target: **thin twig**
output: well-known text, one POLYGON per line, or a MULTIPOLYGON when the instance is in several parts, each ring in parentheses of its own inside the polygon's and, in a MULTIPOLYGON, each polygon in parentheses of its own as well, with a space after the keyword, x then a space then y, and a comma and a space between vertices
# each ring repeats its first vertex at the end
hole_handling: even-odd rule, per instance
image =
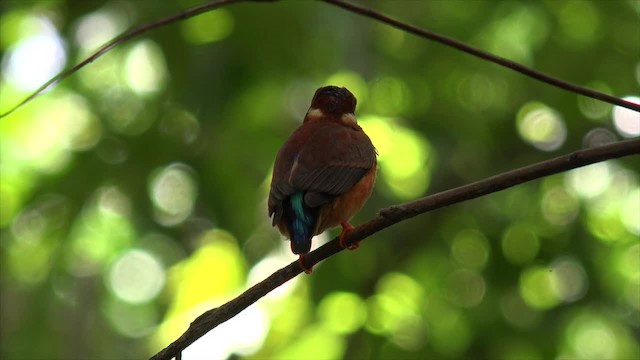
POLYGON ((7 116, 13 112, 65 78, 73 74, 88 64, 94 61, 115 47, 123 43, 154 29, 184 20, 229 4, 250 1, 263 2, 279 0, 215 0, 189 9, 179 13, 148 23, 130 29, 114 38, 91 55, 76 65, 59 73, 49 80, 23 100, 5 113, 0 114, 0 118, 7 116))
POLYGON ((397 28, 421 37, 435 41, 447 46, 452 47, 467 53, 494 63, 511 69, 530 77, 560 88, 592 98, 640 112, 640 104, 636 104, 626 100, 613 96, 588 88, 573 84, 530 68, 518 63, 489 53, 478 49, 452 38, 433 32, 425 30, 389 17, 371 9, 340 0, 321 0, 321 1, 332 4, 357 14, 383 22, 397 28))
MULTIPOLYGON (((361 241, 379 231, 397 223, 423 213, 499 191, 536 179, 602 161, 636 154, 640 154, 640 139, 634 139, 578 151, 511 171, 470 184, 425 197, 417 200, 383 209, 378 216, 357 227, 346 235, 345 240, 348 245, 361 241)), ((168 360, 178 355, 188 346, 212 329, 233 317, 279 286, 301 273, 300 264, 296 261, 277 271, 261 282, 253 286, 237 297, 221 306, 207 311, 194 320, 184 334, 171 344, 150 359, 154 360, 168 360)), ((337 237, 305 256, 305 264, 310 267, 343 250, 337 237)))
MULTIPOLYGON (((640 104, 636 104, 626 100, 564 81, 537 71, 520 64, 483 51, 451 38, 404 23, 370 9, 362 7, 339 0, 320 0, 353 12, 385 23, 418 36, 435 41, 511 69, 533 78, 563 89, 592 98, 640 112, 640 104)), ((278 0, 216 0, 195 7, 182 12, 132 29, 118 36, 87 58, 73 67, 63 71, 52 78, 22 101, 6 112, 0 115, 0 118, 7 116, 42 93, 47 89, 95 60, 113 48, 131 39, 139 36, 146 32, 162 26, 174 23, 229 4, 246 1, 265 2, 280 1, 278 0)))

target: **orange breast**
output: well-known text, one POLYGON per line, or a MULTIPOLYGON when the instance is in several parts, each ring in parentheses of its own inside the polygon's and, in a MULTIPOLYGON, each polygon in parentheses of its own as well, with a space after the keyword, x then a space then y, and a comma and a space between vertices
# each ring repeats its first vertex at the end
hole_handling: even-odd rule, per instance
POLYGON ((375 183, 377 171, 377 162, 354 187, 347 192, 338 197, 328 204, 324 205, 321 209, 318 224, 316 228, 315 235, 319 234, 328 229, 339 225, 343 222, 348 222, 364 205, 370 196, 372 192, 375 183))

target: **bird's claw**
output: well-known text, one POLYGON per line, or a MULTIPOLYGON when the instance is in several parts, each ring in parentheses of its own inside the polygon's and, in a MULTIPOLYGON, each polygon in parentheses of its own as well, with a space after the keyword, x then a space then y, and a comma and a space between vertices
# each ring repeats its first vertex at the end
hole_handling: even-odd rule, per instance
POLYGON ((348 233, 354 229, 348 222, 342 222, 341 225, 343 229, 340 235, 339 240, 339 245, 343 248, 345 248, 349 250, 354 250, 358 248, 359 246, 359 242, 356 242, 352 244, 347 245, 345 241, 345 238, 348 233))
POLYGON ((300 255, 299 258, 298 262, 301 269, 307 274, 311 274, 313 271, 313 267, 307 267, 305 263, 304 255, 300 255))

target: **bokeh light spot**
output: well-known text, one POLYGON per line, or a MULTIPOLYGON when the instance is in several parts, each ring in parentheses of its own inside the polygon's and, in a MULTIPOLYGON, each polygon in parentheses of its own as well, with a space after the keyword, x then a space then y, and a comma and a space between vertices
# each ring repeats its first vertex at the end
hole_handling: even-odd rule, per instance
POLYGON ((233 32, 234 24, 234 19, 230 12, 224 9, 218 9, 216 10, 207 12, 181 22, 181 30, 184 37, 190 43, 198 45, 210 43, 223 40, 229 36, 233 32))
POLYGON ((640 236, 640 188, 637 187, 629 193, 627 197, 623 200, 623 204, 620 210, 620 217, 625 228, 631 233, 637 236, 640 236))
POLYGON ((536 102, 532 102, 524 105, 518 112, 516 119, 517 126, 520 136, 526 141, 538 149, 546 151, 552 151, 561 147, 566 139, 566 127, 560 115, 556 111, 541 103, 536 102))
POLYGON ((410 199, 418 196, 425 192, 429 185, 434 154, 430 143, 420 134, 408 128, 402 126, 391 119, 377 116, 362 116, 359 121, 365 132, 369 135, 379 154, 378 159, 380 166, 379 172, 382 180, 386 186, 385 189, 394 196, 401 199, 410 199))
POLYGON ((346 334, 355 332, 363 325, 366 318, 366 304, 360 297, 353 293, 343 292, 333 292, 324 297, 318 306, 318 315, 326 326, 333 331, 340 334, 346 334))
POLYGON ((576 219, 579 211, 579 204, 577 199, 573 195, 569 193, 561 186, 554 186, 544 192, 541 204, 542 212, 545 219, 550 223, 556 225, 567 225, 576 219))
POLYGON ((584 136, 583 141, 583 148, 590 148, 597 147, 613 143, 617 140, 617 136, 613 132, 608 129, 604 128, 596 128, 591 130, 584 136))
POLYGON ((522 224, 513 224, 503 234, 501 243, 503 253, 508 261, 516 265, 523 265, 532 261, 537 255, 540 248, 540 243, 539 239, 529 226, 522 224))
POLYGON ((583 47, 591 44, 600 38, 602 34, 598 9, 592 3, 587 1, 574 0, 564 3, 558 15, 558 21, 566 44, 575 47, 583 47))
POLYGON ((447 278, 447 285, 449 294, 455 303, 462 307, 469 308, 479 305, 485 295, 486 285, 484 278, 476 272, 465 269, 459 269, 450 274, 447 278))
POLYGON ((375 81, 371 85, 369 107, 373 113, 380 115, 396 116, 399 114, 407 111, 407 107, 411 104, 411 93, 407 85, 400 79, 392 77, 385 77, 375 81))
POLYGON ((139 304, 134 304, 122 301, 117 298, 108 298, 102 308, 104 313, 109 322, 116 332, 130 338, 140 338, 150 334, 154 329, 157 324, 159 317, 156 308, 151 303, 139 304))
POLYGON ((156 171, 152 178, 149 189, 152 202, 154 206, 156 221, 164 225, 169 226, 176 225, 182 222, 191 214, 197 195, 197 187, 192 175, 192 171, 188 166, 181 164, 173 164, 160 170, 156 171))
MULTIPOLYGON (((584 96, 578 96, 577 99, 579 111, 589 119, 601 121, 611 112, 612 105, 605 102, 584 96)), ((611 88, 603 82, 593 82, 585 85, 590 88, 610 95, 612 92, 611 88)))
POLYGON ((128 303, 139 304, 148 302, 154 299, 162 289, 165 283, 165 272, 163 266, 157 258, 144 250, 134 249, 126 252, 117 259, 112 266, 109 275, 109 284, 115 295, 119 298, 128 303))
POLYGON ((316 359, 338 359, 342 358, 346 349, 346 345, 343 338, 321 327, 315 326, 311 326, 295 335, 296 340, 292 342, 286 347, 273 356, 274 359, 303 359, 309 357, 311 353, 316 359))
POLYGON ((538 322, 541 317, 539 311, 529 306, 522 298, 519 292, 514 289, 502 295, 500 299, 500 309, 503 316, 507 321, 508 323, 517 328, 524 329, 532 327, 538 322))
POLYGON ((88 276, 93 275, 109 262, 120 252, 130 247, 136 234, 129 220, 130 199, 117 188, 109 185, 98 189, 83 211, 82 216, 77 219, 71 231, 71 249, 69 261, 69 271, 76 276, 88 276))
POLYGON ((124 68, 126 80, 129 87, 138 94, 143 95, 156 92, 163 87, 167 75, 167 71, 163 54, 160 48, 153 42, 146 40, 135 44, 129 51, 125 59, 125 68, 124 68))
POLYGON ((168 111, 162 118, 159 124, 159 128, 165 135, 185 144, 191 144, 197 139, 200 133, 200 124, 197 118, 192 113, 182 110, 175 110, 171 111, 168 111))
POLYGON ((616 266, 617 271, 628 281, 636 284, 640 285, 640 244, 636 243, 628 247, 617 257, 616 266))
POLYGON ((366 82, 361 75, 356 72, 345 70, 346 71, 341 71, 331 75, 326 81, 326 85, 331 85, 341 87, 345 87, 357 98, 357 105, 356 109, 360 109, 361 105, 368 101, 369 94, 366 82))
POLYGON ((400 329, 407 319, 417 315, 420 307, 424 299, 424 290, 420 284, 410 277, 401 273, 387 273, 383 278, 381 278, 376 287, 377 291, 376 295, 368 299, 369 313, 371 315, 367 317, 367 329, 373 333, 384 334, 392 334, 400 329))
MULTIPOLYGON (((613 121, 616 128, 621 135, 625 137, 635 137, 640 135, 640 113, 636 112, 636 111, 619 106, 615 106, 613 109, 613 121)), ((635 96, 623 97, 623 99, 636 104, 640 104, 640 97, 635 96)))
POLYGON ((539 309, 549 309, 558 305, 559 300, 554 289, 554 284, 556 280, 556 276, 551 269, 540 266, 533 266, 524 270, 521 275, 519 284, 520 288, 520 293, 524 301, 530 306, 539 309))
POLYGON ((555 294, 559 299, 565 302, 574 302, 579 300, 585 296, 588 288, 588 278, 584 267, 576 260, 569 258, 562 258, 555 261, 551 264, 552 271, 555 275, 555 281, 552 283, 555 294))
POLYGON ((484 267, 488 260, 490 251, 488 240, 486 238, 481 232, 471 229, 465 229, 457 234, 452 243, 451 248, 453 257, 462 265, 480 269, 484 267))
POLYGON ((612 181, 611 172, 608 163, 604 162, 600 162, 565 172, 565 180, 569 188, 575 192, 579 196, 585 198, 593 198, 605 192, 609 187, 612 181))
POLYGON ((493 53, 528 65, 533 63, 534 59, 533 55, 535 50, 543 45, 546 41, 548 37, 550 25, 545 16, 536 7, 524 5, 527 3, 513 2, 508 2, 497 8, 496 14, 499 14, 494 21, 488 23, 487 30, 480 32, 481 39, 486 43, 486 47, 493 53))
POLYGON ((566 334, 569 345, 573 353, 583 359, 614 359, 619 358, 617 353, 615 336, 609 324, 600 317, 595 314, 589 312, 585 312, 577 316, 569 323, 566 334))
POLYGON ((66 58, 65 45, 62 38, 58 34, 53 24, 48 18, 42 17, 36 17, 37 21, 39 25, 37 33, 18 42, 14 47, 10 49, 7 57, 5 57, 2 66, 3 77, 19 88, 28 91, 35 90, 60 71, 62 70, 66 62, 66 58))
POLYGON ((115 11, 103 10, 99 10, 81 17, 77 22, 74 36, 77 43, 83 52, 87 53, 94 50, 110 41, 120 33, 126 29, 125 16, 119 16, 115 11))
POLYGON ((468 322, 463 312, 459 310, 455 307, 437 298, 430 298, 426 305, 424 310, 428 317, 429 343, 436 352, 447 358, 458 358, 463 351, 468 347, 472 339, 472 333, 468 322))
POLYGON ((409 311, 418 309, 424 300, 424 290, 421 284, 417 283, 413 278, 401 273, 395 272, 391 272, 383 276, 379 281, 376 287, 378 293, 388 295, 401 303, 403 307, 409 311))

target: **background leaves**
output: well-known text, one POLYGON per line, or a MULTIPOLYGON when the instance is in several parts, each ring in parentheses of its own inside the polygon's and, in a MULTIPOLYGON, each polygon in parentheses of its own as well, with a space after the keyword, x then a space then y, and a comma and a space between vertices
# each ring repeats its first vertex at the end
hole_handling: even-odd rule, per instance
MULTIPOLYGON (((586 146, 639 135, 638 114, 570 94, 458 52, 317 2, 288 1, 265 4, 237 4, 158 30, 115 49, 44 95, 0 121, 1 324, 2 357, 12 358, 137 358, 149 356, 176 338, 197 315, 229 299, 294 259, 266 216, 266 198, 273 159, 281 143, 300 122, 316 87, 327 84, 346 86, 358 97, 358 119, 380 152, 380 171, 375 194, 354 223, 367 219, 380 207, 459 185, 586 146)), ((593 165, 425 215, 385 231, 359 249, 321 263, 312 276, 295 279, 185 350, 184 356, 306 358, 637 358, 640 297, 640 193, 637 157, 593 165)), ((635 1, 390 2, 377 0, 369 6, 411 23, 453 37, 578 84, 638 100, 640 31, 637 23, 639 9, 635 1)), ((5 111, 62 68, 70 66, 124 30, 198 4, 190 1, 134 2, 7 1, 2 4, 0 45, 3 49, 0 112, 5 111)))

